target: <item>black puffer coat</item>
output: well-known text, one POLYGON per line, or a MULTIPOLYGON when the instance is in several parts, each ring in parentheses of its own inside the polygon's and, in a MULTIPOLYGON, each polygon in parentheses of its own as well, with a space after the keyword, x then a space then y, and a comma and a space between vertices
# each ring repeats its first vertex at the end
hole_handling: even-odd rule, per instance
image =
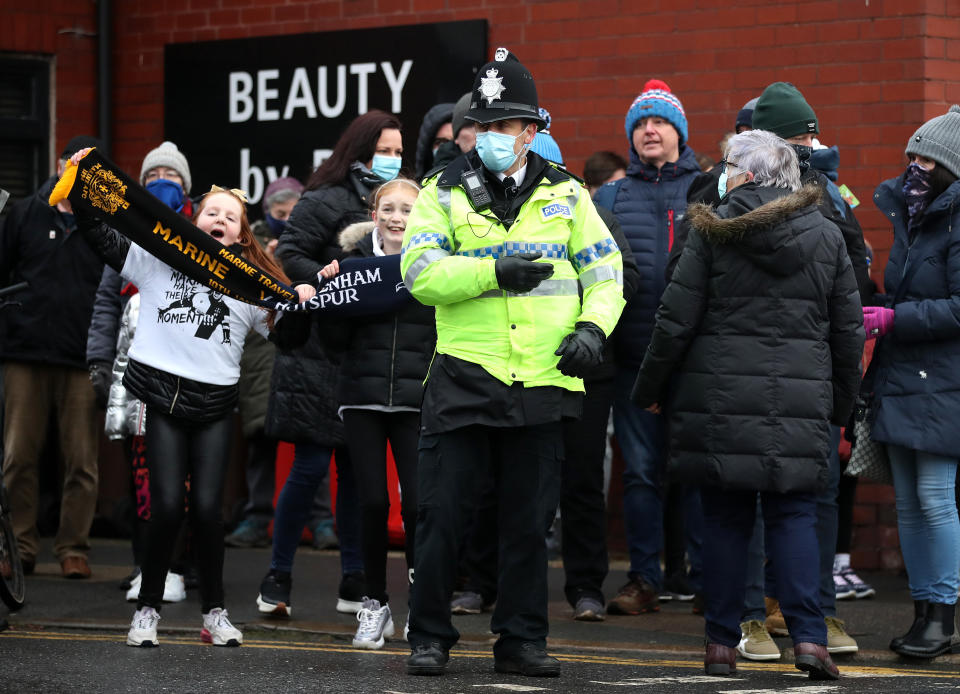
MULTIPOLYGON (((361 405, 420 408, 423 394, 423 383, 436 345, 435 309, 412 299, 403 309, 395 313, 354 319, 344 324, 350 346, 341 366, 338 390, 340 406, 361 405)), ((340 245, 346 253, 358 257, 374 256, 372 236, 373 222, 351 225, 340 234, 340 245)))
POLYGON ((68 218, 47 202, 56 181, 55 177, 46 181, 37 192, 13 205, 0 231, 0 288, 26 281, 31 287, 8 298, 22 304, 0 310, 0 360, 39 363, 87 370, 86 343, 96 293, 104 264, 77 234, 68 227, 68 218))
MULTIPOLYGON (((271 378, 271 390, 264 427, 266 435, 287 442, 311 442, 330 447, 343 445, 343 426, 338 414, 336 391, 340 358, 335 347, 325 338, 332 328, 313 317, 308 341, 301 347, 291 350, 278 349, 271 378)), ((316 283, 318 271, 331 260, 344 257, 336 235, 351 223, 369 219, 367 201, 373 188, 383 181, 355 165, 343 184, 323 186, 305 193, 294 208, 285 231, 280 238, 276 254, 289 278, 294 282, 316 283)))
POLYGON ((690 207, 692 230, 676 271, 663 296, 655 328, 633 395, 639 406, 666 401, 668 378, 677 375, 669 405, 670 443, 669 473, 687 483, 785 493, 816 490, 826 483, 831 424, 845 424, 855 400, 864 335, 857 284, 841 233, 815 209, 820 190, 810 185, 796 193, 748 184, 736 189, 715 214, 706 204, 690 207))
POLYGON ((355 162, 345 181, 336 185, 324 185, 316 189, 305 192, 294 207, 277 247, 276 256, 292 283, 316 283, 318 271, 333 260, 343 257, 337 242, 337 234, 350 224, 371 219, 368 204, 370 193, 384 182, 355 162))

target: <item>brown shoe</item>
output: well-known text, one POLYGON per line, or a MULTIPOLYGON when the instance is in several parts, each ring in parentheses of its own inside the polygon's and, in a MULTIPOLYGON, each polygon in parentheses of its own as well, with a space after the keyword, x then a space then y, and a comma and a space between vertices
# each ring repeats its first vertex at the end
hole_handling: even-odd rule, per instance
POLYGON ((766 616, 765 625, 769 633, 773 636, 788 636, 789 634, 779 603, 776 599, 765 597, 766 616))
POLYGON ((659 596, 652 586, 642 579, 629 580, 618 592, 616 596, 607 605, 607 614, 633 615, 659 611, 659 596))
POLYGON ((813 680, 837 680, 840 676, 839 670, 833 662, 825 646, 808 642, 796 643, 794 647, 796 669, 809 673, 809 678, 813 680))
POLYGON ((84 579, 91 577, 91 571, 87 559, 82 556, 69 556, 61 561, 61 565, 63 576, 70 579, 84 579))
POLYGON ((704 660, 706 674, 716 676, 724 676, 736 674, 736 659, 737 653, 734 648, 714 643, 708 643, 706 647, 705 662, 704 660))

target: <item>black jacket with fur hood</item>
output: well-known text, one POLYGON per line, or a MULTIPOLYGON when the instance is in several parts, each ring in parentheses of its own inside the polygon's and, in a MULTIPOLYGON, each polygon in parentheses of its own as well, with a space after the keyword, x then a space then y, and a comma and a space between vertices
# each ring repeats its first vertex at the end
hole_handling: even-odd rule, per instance
POLYGON ((826 485, 831 424, 844 425, 852 409, 859 384, 859 367, 864 338, 861 307, 856 280, 840 231, 816 210, 820 190, 810 185, 796 192, 748 184, 737 188, 715 214, 707 204, 689 208, 692 231, 672 281, 663 295, 656 326, 634 389, 634 400, 644 408, 655 402, 665 404, 670 426, 670 474, 689 483, 733 489, 790 492, 816 491, 826 485))
MULTIPOLYGON (((352 319, 344 322, 343 337, 347 342, 338 382, 338 396, 340 407, 363 407, 420 409, 423 393, 423 386, 436 343, 434 308, 412 300, 397 312, 352 319)), ((374 222, 364 222, 348 226, 339 236, 340 247, 348 256, 369 257, 374 255, 372 234, 374 222)))

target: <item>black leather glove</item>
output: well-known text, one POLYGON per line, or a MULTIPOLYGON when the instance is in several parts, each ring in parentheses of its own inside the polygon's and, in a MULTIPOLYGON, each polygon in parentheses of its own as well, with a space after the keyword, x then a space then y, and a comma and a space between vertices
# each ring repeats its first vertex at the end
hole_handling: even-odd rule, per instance
POLYGON ((552 276, 554 269, 552 263, 539 263, 533 262, 543 255, 539 252, 534 253, 523 253, 502 257, 496 260, 495 265, 496 276, 499 287, 505 290, 517 292, 528 292, 535 288, 543 281, 552 276))
POLYGON ((290 350, 300 347, 308 341, 310 334, 314 314, 307 312, 302 313, 286 313, 277 315, 274 327, 270 334, 269 338, 279 349, 290 350))
POLYGON ((90 380, 94 390, 97 407, 101 409, 106 409, 112 380, 112 369, 110 364, 106 362, 93 362, 88 365, 90 380))
POLYGON ((576 330, 564 337, 555 354, 561 357, 556 368, 567 376, 583 378, 594 368, 601 364, 603 357, 603 349, 606 338, 602 330, 595 324, 588 322, 581 322, 576 324, 576 330))

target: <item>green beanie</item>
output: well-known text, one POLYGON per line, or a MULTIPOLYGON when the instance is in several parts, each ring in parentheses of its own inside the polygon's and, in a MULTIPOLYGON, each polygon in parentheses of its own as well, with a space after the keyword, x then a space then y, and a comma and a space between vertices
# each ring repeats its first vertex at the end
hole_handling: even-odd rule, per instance
POLYGON ((818 134, 819 130, 816 114, 796 87, 786 82, 774 82, 767 87, 757 101, 752 120, 753 129, 770 131, 785 139, 795 136, 809 133, 818 134))

